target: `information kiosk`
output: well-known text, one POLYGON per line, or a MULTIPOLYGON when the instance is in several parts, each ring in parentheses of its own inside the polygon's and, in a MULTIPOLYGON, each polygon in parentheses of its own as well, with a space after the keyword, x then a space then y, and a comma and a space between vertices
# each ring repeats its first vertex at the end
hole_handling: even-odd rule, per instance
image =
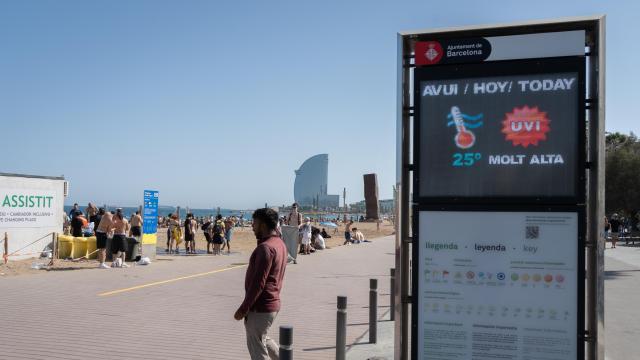
POLYGON ((396 265, 402 275, 396 289, 396 358, 464 360, 514 359, 531 360, 604 359, 603 334, 603 244, 604 165, 604 16, 532 23, 399 33, 398 106, 398 227, 396 245, 396 265))

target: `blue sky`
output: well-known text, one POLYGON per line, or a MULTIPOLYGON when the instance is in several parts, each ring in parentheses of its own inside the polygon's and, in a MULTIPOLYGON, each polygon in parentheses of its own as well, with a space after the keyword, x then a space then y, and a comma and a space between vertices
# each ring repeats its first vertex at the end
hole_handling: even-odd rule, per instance
POLYGON ((140 204, 144 187, 160 190, 161 204, 203 207, 253 208, 267 203, 277 205, 293 202, 294 172, 306 158, 318 153, 329 153, 329 193, 339 194, 346 186, 348 203, 363 199, 362 173, 377 172, 381 198, 390 198, 395 175, 395 105, 396 32, 406 30, 607 13, 607 131, 640 132, 640 124, 631 105, 637 102, 638 71, 634 66, 640 55, 632 40, 640 37, 636 16, 640 13, 640 1, 624 1, 368 1, 38 1, 0 1, 0 66, 1 172, 65 176, 71 183, 69 201, 132 205, 140 204))

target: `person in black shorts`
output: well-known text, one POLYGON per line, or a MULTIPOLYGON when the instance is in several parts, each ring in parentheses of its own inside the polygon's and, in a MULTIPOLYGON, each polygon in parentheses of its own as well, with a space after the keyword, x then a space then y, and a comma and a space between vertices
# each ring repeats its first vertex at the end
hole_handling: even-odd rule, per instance
POLYGON ((184 231, 185 249, 187 254, 195 254, 195 240, 196 222, 193 214, 189 213, 186 218, 184 224, 184 231))
POLYGON ((351 227, 353 224, 354 223, 353 220, 350 220, 345 226, 345 233, 344 231, 345 243, 344 241, 343 245, 349 245, 352 243, 351 234, 351 227))
POLYGON ((206 239, 207 245, 207 254, 212 254, 211 247, 212 247, 213 239, 212 233, 213 227, 211 219, 211 218, 210 216, 202 226, 202 229, 204 233, 206 239))
POLYGON ((109 212, 105 212, 105 208, 100 208, 98 216, 100 219, 98 223, 97 227, 95 231, 96 237, 96 245, 98 252, 99 267, 104 269, 111 268, 105 263, 106 259, 106 247, 108 235, 109 232, 112 231, 112 217, 113 215, 109 212))
POLYGON ((220 214, 216 215, 216 220, 213 226, 213 239, 214 249, 213 251, 214 255, 221 255, 221 246, 224 242, 225 225, 220 214))
POLYGON ((139 211, 136 211, 134 215, 133 214, 130 221, 131 227, 131 236, 138 238, 142 236, 142 218, 140 215, 139 211))
POLYGON ((127 245, 126 235, 128 226, 128 221, 124 217, 122 213, 122 209, 117 209, 116 213, 113 217, 113 221, 114 235, 112 239, 111 249, 113 256, 114 261, 113 266, 118 267, 129 267, 125 262, 126 257, 127 245), (122 258, 121 259, 121 263, 117 261, 118 257, 122 258))

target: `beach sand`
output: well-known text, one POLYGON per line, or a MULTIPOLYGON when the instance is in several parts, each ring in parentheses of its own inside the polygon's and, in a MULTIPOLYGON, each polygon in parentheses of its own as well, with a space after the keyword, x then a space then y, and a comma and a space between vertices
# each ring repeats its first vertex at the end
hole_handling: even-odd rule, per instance
MULTIPOLYGON (((251 227, 235 227, 231 239, 231 248, 232 252, 250 253, 256 247, 256 239, 251 227)), ((390 235, 394 233, 394 227, 390 222, 384 221, 380 226, 379 233, 376 228, 376 223, 365 222, 357 223, 352 226, 358 228, 364 235, 366 240, 372 240, 376 238, 390 235)), ((326 247, 333 248, 343 245, 344 239, 344 225, 339 225, 337 232, 329 228, 325 228, 328 234, 333 237, 325 240, 326 247)), ((167 228, 158 228, 158 255, 166 249, 167 228)), ((203 232, 199 230, 196 235, 196 248, 199 252, 203 250, 206 251, 206 240, 203 232)), ((184 253, 184 243, 182 243, 180 249, 184 253)), ((313 225, 322 229, 323 226, 313 225)))
MULTIPOLYGON (((12 276, 36 274, 48 271, 63 271, 87 269, 97 269, 98 262, 94 260, 73 261, 63 260, 56 260, 55 264, 52 268, 46 267, 39 270, 30 268, 33 263, 44 264, 48 264, 50 259, 43 259, 34 258, 15 261, 10 260, 7 264, 2 264, 0 258, 0 278, 12 276)), ((251 227, 235 227, 232 237, 231 246, 232 253, 250 254, 256 246, 256 240, 251 227)), ((377 238, 390 235, 394 233, 394 227, 390 222, 384 221, 380 226, 380 231, 377 231, 375 223, 364 222, 360 223, 354 223, 353 227, 357 227, 362 232, 367 240, 373 241, 377 238)), ((332 229, 326 228, 326 230, 332 237, 324 240, 328 249, 335 249, 343 246, 344 238, 344 225, 340 225, 336 232, 332 229)), ((164 255, 166 240, 166 228, 158 228, 158 241, 157 254, 162 257, 167 256, 177 256, 175 255, 164 255)), ((198 230, 196 237, 196 248, 200 254, 206 251, 206 241, 202 231, 198 230)), ((184 256, 184 244, 181 244, 181 256, 184 256)), ((214 256, 202 254, 196 256, 214 256)))

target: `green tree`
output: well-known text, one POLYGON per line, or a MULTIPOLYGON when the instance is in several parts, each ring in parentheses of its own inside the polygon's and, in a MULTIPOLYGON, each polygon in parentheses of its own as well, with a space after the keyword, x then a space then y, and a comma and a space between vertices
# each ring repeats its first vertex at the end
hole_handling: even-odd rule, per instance
POLYGON ((607 214, 616 212, 628 217, 634 217, 640 208, 640 187, 638 183, 640 179, 640 143, 633 132, 628 135, 617 133, 611 133, 606 135, 606 153, 605 174, 606 180, 605 195, 606 201, 605 206, 607 214))

